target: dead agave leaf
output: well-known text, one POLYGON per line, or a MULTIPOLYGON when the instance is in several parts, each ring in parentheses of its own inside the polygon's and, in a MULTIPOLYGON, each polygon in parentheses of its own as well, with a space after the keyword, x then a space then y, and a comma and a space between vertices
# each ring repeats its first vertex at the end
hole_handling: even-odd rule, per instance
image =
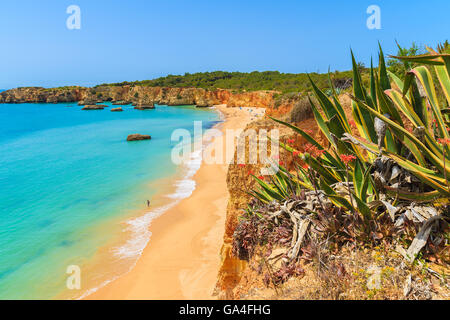
POLYGON ((381 201, 386 208, 393 222, 395 222, 395 216, 397 212, 398 212, 400 208, 394 206, 390 203, 386 201, 382 200, 381 201))
POLYGON ((426 244, 432 228, 435 222, 441 219, 442 217, 441 215, 437 215, 427 220, 423 225, 411 244, 406 253, 406 257, 409 262, 413 262, 420 251, 426 244))
POLYGON ((410 273, 407 278, 405 282, 405 284, 403 292, 405 298, 411 293, 412 287, 412 277, 410 273))

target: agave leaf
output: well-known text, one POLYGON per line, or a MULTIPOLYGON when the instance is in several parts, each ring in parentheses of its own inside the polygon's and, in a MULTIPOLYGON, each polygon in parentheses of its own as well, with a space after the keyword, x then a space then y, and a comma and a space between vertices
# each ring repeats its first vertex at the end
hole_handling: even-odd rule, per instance
POLYGON ((357 124, 358 129, 360 133, 365 139, 373 142, 377 142, 376 133, 374 129, 374 122, 373 118, 370 113, 361 106, 360 102, 352 101, 352 111, 354 115, 355 121, 357 124))
POLYGON ((418 202, 430 202, 435 200, 440 197, 440 195, 439 191, 435 191, 422 193, 414 193, 401 190, 392 188, 391 188, 387 186, 385 188, 388 195, 392 197, 399 197, 400 199, 418 202))
POLYGON ((427 94, 428 100, 430 103, 433 114, 436 120, 438 125, 438 129, 442 137, 450 138, 449 134, 446 128, 441 112, 439 105, 433 81, 430 73, 428 69, 424 66, 420 66, 412 70, 423 86, 427 94))
POLYGON ((278 191, 268 184, 257 177, 253 175, 254 178, 257 182, 262 188, 263 191, 272 198, 282 201, 284 198, 278 191))
MULTIPOLYGON (((392 118, 396 122, 403 126, 403 122, 399 113, 393 105, 391 101, 389 101, 385 93, 383 92, 378 80, 375 80, 375 85, 377 93, 378 99, 378 110, 383 114, 389 114, 392 118)), ((397 142, 389 130, 387 130, 385 137, 386 149, 392 152, 396 152, 398 153, 401 148, 401 143, 397 142)))
POLYGON ((328 169, 321 165, 316 159, 312 157, 308 154, 305 154, 306 161, 311 168, 312 168, 324 178, 327 183, 331 185, 332 184, 337 182, 340 181, 339 177, 331 170, 328 169))
POLYGON ((343 126, 345 130, 346 131, 350 133, 351 131, 351 129, 347 118, 344 110, 338 99, 335 97, 333 97, 335 107, 343 126))
POLYGON ((409 56, 396 56, 390 55, 391 58, 399 59, 399 60, 412 62, 418 64, 439 65, 444 65, 444 61, 443 63, 439 58, 439 55, 423 54, 425 55, 409 56))
MULTIPOLYGON (((413 141, 411 141, 408 137, 404 136, 403 138, 403 142, 408 149, 409 149, 416 160, 422 167, 426 167, 427 165, 426 161, 418 147, 417 147, 413 141)), ((396 154, 400 154, 398 151, 397 153, 393 153, 396 154)))
POLYGON ((313 189, 313 186, 311 181, 306 171, 302 168, 297 166, 297 174, 300 178, 300 180, 298 180, 298 183, 302 185, 304 187, 311 190, 313 189), (302 180, 304 181, 301 181, 302 180))
POLYGON ((355 160, 355 165, 353 171, 353 181, 356 194, 360 196, 361 194, 362 189, 364 180, 364 175, 362 167, 359 160, 357 160, 356 162, 355 160))
POLYGON ((311 99, 309 99, 313 113, 314 116, 319 127, 324 134, 328 139, 331 144, 333 143, 332 141, 328 127, 325 122, 326 121, 323 117, 321 113, 319 112, 317 108, 314 104, 311 99))
POLYGON ((364 174, 363 182, 361 190, 359 196, 363 202, 367 203, 367 201, 368 195, 374 193, 377 198, 379 198, 378 192, 377 192, 375 187, 373 186, 375 185, 372 178, 371 173, 372 165, 370 165, 366 170, 364 174))
POLYGON ((262 192, 260 192, 256 190, 250 190, 252 191, 248 191, 247 194, 263 202, 264 203, 269 203, 273 201, 274 199, 267 195, 262 192))
POLYGON ((377 79, 375 79, 375 83, 377 92, 378 100, 378 104, 379 106, 378 111, 383 114, 388 113, 391 117, 391 118, 401 125, 403 126, 403 122, 401 117, 399 113, 396 108, 392 105, 392 102, 387 99, 386 94, 385 95, 386 90, 383 90, 380 83, 379 83, 377 79))
POLYGON ((337 114, 337 112, 334 106, 329 99, 315 84, 312 80, 308 74, 308 77, 311 84, 316 97, 320 104, 325 115, 326 115, 327 119, 331 119, 333 116, 337 114))
POLYGON ((362 215, 365 221, 369 221, 373 219, 372 211, 370 209, 364 201, 363 201, 357 196, 353 194, 353 198, 354 198, 357 204, 358 210, 362 215))
POLYGON ((395 85, 401 91, 403 91, 405 86, 405 82, 403 81, 396 75, 390 71, 387 71, 389 76, 392 80, 395 85))
POLYGON ((330 135, 333 140, 333 141, 337 147, 335 139, 334 140, 333 135, 341 138, 346 131, 342 126, 341 122, 339 120, 337 115, 335 115, 327 121, 326 122, 327 125, 330 132, 330 135))
POLYGON ((380 42, 379 44, 379 52, 380 50, 379 57, 379 64, 380 84, 383 91, 386 90, 391 89, 390 81, 387 72, 384 54, 380 42))
POLYGON ((439 176, 433 175, 426 173, 427 168, 423 168, 399 156, 392 154, 388 155, 401 166, 413 174, 420 180, 424 183, 428 185, 446 196, 450 196, 450 193, 446 184, 445 180, 439 176))
POLYGON ((426 127, 422 120, 413 109, 409 102, 406 99, 401 92, 397 91, 398 90, 390 89, 392 90, 387 90, 386 93, 391 99, 394 103, 401 111, 416 127, 422 126, 426 127))
POLYGON ((333 96, 337 96, 337 94, 331 78, 331 74, 330 67, 328 69, 328 75, 327 73, 329 85, 332 91, 333 96))
MULTIPOLYGON (((425 134, 425 139, 427 140, 427 144, 431 146, 433 152, 439 152, 438 147, 434 138, 433 133, 429 129, 427 125, 419 115, 413 109, 409 101, 396 90, 387 90, 386 93, 403 114, 408 118, 415 127, 423 127, 426 129, 425 134)), ((420 152, 418 154, 417 152, 413 154, 419 162, 423 165, 424 161, 423 157, 420 152)), ((408 147, 414 148, 408 143, 409 139, 404 140, 408 147)), ((428 122, 428 116, 424 120, 428 122)), ((410 151, 415 151, 414 149, 410 151)))
POLYGON ((449 72, 448 68, 450 67, 450 62, 446 62, 446 66, 435 66, 435 70, 442 89, 446 97, 447 101, 447 102, 450 106, 450 79, 449 72))
POLYGON ((287 186, 282 183, 277 175, 273 175, 275 176, 271 176, 272 183, 280 195, 284 198, 288 198, 289 196, 289 194, 286 189, 287 189, 287 186))
MULTIPOLYGON (((371 97, 374 103, 377 101, 376 89, 375 82, 375 75, 373 65, 373 60, 371 57, 370 79, 370 85, 371 97)), ((375 106, 373 105, 372 105, 373 107, 375 106)))
MULTIPOLYGON (((356 104, 353 100, 352 102, 352 115, 359 133, 365 140, 370 140, 370 137, 367 136, 367 132, 364 128, 362 124, 362 122, 360 118, 356 104)), ((372 159, 373 158, 370 154, 368 159, 372 159)))
POLYGON ((362 84, 361 76, 358 70, 357 64, 352 50, 351 52, 352 59, 353 79, 353 94, 359 99, 360 99, 367 102, 366 97, 367 96, 364 88, 362 84))

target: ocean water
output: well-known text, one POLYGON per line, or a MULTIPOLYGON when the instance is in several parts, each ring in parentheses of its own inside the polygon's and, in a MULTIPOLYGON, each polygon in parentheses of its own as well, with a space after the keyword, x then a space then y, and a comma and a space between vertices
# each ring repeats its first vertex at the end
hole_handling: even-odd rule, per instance
MULTIPOLYGON (((49 299, 57 296, 66 289, 67 269, 68 265, 85 265, 96 255, 101 248, 112 242, 127 229, 129 238, 125 243, 106 251, 119 257, 137 257, 149 239, 148 225, 154 215, 162 213, 180 198, 189 195, 194 186, 192 180, 182 179, 174 180, 175 193, 171 195, 173 201, 145 215, 136 215, 146 206, 146 201, 161 191, 156 182, 175 175, 180 170, 171 162, 170 153, 176 143, 169 140, 174 129, 183 128, 193 131, 193 121, 202 121, 205 128, 218 123, 219 115, 213 110, 198 109, 188 106, 172 107, 159 105, 155 110, 145 111, 133 110, 132 106, 122 106, 125 112, 111 113, 108 108, 100 111, 81 111, 81 107, 73 104, 0 104, 0 299, 49 299), (153 140, 138 142, 126 142, 126 136, 133 133, 150 134, 153 140)), ((193 154, 190 166, 185 173, 189 178, 199 166, 198 155, 193 154)), ((83 290, 95 290, 84 283, 83 290)), ((108 275, 98 281, 108 281, 108 275)))

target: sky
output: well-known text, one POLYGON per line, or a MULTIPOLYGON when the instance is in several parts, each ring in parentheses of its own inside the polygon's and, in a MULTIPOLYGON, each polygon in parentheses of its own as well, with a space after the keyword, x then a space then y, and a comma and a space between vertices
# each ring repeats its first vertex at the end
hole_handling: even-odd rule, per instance
POLYGON ((407 47, 414 41, 421 45, 433 46, 449 38, 450 22, 447 15, 450 10, 449 0, 384 0, 340 0, 271 0, 229 0, 225 1, 211 0, 127 0, 18 0, 10 1, 2 0, 0 6, 0 88, 5 89, 21 86, 40 86, 49 87, 69 85, 91 86, 104 83, 151 79, 169 74, 179 74, 220 70, 246 72, 272 70, 289 73, 324 72, 328 70, 346 70, 351 69, 350 48, 359 60, 369 65, 372 56, 376 58, 379 40, 386 54, 396 54, 396 41, 407 47), (66 11, 70 5, 77 5, 81 11, 81 29, 67 29, 66 22, 70 15, 66 11), (368 29, 367 24, 369 5, 377 5, 380 9, 381 29, 368 29))

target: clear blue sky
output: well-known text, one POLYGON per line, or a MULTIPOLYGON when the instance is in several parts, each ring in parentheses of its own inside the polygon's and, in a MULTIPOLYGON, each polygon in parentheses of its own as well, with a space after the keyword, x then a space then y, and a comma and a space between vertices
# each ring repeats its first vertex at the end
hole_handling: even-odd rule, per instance
POLYGON ((326 72, 329 66, 334 70, 350 69, 349 49, 353 48, 358 59, 368 64, 371 56, 377 54, 377 40, 381 41, 386 53, 396 53, 395 40, 405 45, 412 42, 433 45, 450 37, 449 0, 395 0, 356 0, 352 1, 320 0, 309 1, 295 0, 229 0, 225 1, 207 0, 120 0, 3 0, 0 7, 0 33, 2 45, 0 52, 0 88, 23 86, 95 85, 100 83, 149 79, 169 74, 179 74, 219 70, 231 71, 278 70, 282 72, 326 72), (81 30, 67 30, 66 25, 66 8, 74 3, 81 8, 81 30), (367 7, 375 3, 381 8, 382 30, 370 30, 366 27, 367 7))

